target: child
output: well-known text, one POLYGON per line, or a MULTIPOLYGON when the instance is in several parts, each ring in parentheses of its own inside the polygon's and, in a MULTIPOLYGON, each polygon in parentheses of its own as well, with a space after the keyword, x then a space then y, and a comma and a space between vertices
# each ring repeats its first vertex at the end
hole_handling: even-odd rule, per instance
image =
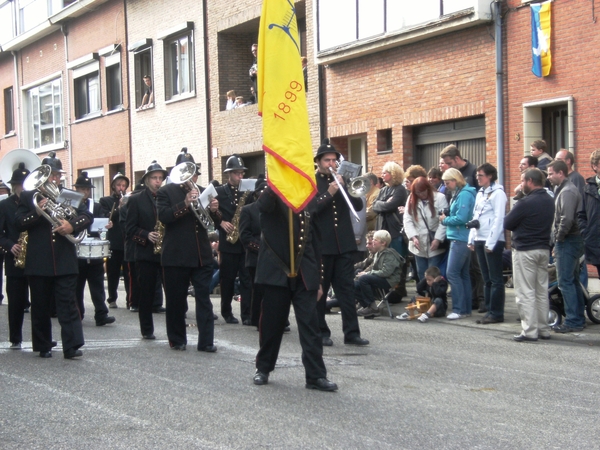
MULTIPOLYGON (((448 282, 441 276, 440 269, 435 266, 430 266, 425 272, 425 278, 418 283, 417 288, 418 295, 428 297, 432 299, 431 306, 428 311, 420 315, 417 319, 424 324, 431 317, 444 317, 448 308, 447 297, 448 282)), ((399 320, 406 320, 410 317, 407 311, 401 315, 395 316, 399 320)), ((415 303, 417 300, 413 297, 410 303, 415 303)))

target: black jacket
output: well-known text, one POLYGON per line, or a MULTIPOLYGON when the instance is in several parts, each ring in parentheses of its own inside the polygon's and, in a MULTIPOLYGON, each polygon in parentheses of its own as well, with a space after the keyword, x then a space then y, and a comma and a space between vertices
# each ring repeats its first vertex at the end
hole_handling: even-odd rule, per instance
MULTIPOLYGON (((212 250, 206 230, 193 213, 185 204, 186 191, 179 184, 171 183, 160 188, 157 195, 157 206, 159 220, 165 225, 161 262, 163 267, 188 267, 213 266, 212 250)), ((220 212, 210 214, 216 228, 220 223, 220 212)))
POLYGON ((417 284, 416 290, 418 295, 428 297, 432 299, 441 298, 446 305, 447 303, 447 296, 448 282, 443 278, 429 286, 425 277, 417 284))
POLYGON ((257 202, 243 207, 241 212, 240 223, 240 240, 241 240, 246 252, 245 267, 257 267, 258 254, 260 247, 261 232, 260 221, 260 213, 257 202))
POLYGON ((582 208, 578 214, 578 222, 581 233, 584 239, 586 262, 595 265, 600 265, 600 196, 598 192, 599 187, 595 176, 587 178, 584 190, 583 203, 582 208))
POLYGON ((134 261, 144 261, 160 263, 161 254, 154 254, 154 245, 148 238, 149 233, 155 230, 158 219, 155 197, 147 187, 146 189, 136 195, 132 195, 127 204, 126 233, 127 239, 131 240, 135 246, 134 255, 134 261))
POLYGON ((512 247, 519 251, 539 249, 550 249, 550 238, 555 209, 554 199, 547 193, 545 189, 541 188, 532 191, 522 199, 517 202, 513 208, 504 218, 504 229, 512 231, 512 238, 511 243, 512 247))
MULTIPOLYGON (((38 214, 33 204, 33 196, 36 191, 26 191, 21 194, 21 201, 18 206, 16 214, 16 224, 19 231, 28 231, 28 243, 25 270, 25 275, 40 276, 58 276, 74 274, 78 274, 78 263, 75 245, 65 237, 52 232, 52 225, 43 217, 38 214)), ((77 210, 78 215, 69 221, 74 230, 74 235, 88 228, 93 222, 93 216, 87 209, 83 201, 77 210)))
POLYGON ((110 243, 110 250, 124 251, 124 232, 119 219, 119 207, 121 200, 121 196, 112 195, 104 197, 99 200, 99 203, 103 211, 103 217, 107 217, 111 220, 113 225, 111 229, 108 230, 106 236, 110 243), (116 203, 112 216, 110 217, 111 210, 116 203))
POLYGON ((477 170, 476 166, 467 160, 463 160, 467 163, 463 167, 459 169, 465 180, 467 184, 475 188, 476 191, 478 191, 480 187, 478 183, 477 176, 477 170))
MULTIPOLYGON (((240 193, 237 189, 227 183, 216 188, 217 195, 217 199, 219 203, 219 209, 223 221, 232 222, 238 204, 244 193, 240 193)), ((244 249, 240 239, 234 244, 229 243, 226 239, 226 235, 223 231, 221 234, 220 232, 219 247, 220 252, 241 254, 244 253, 244 249)), ((245 204, 250 204, 253 200, 253 193, 249 192, 246 196, 245 204)))
MULTIPOLYGON (((328 191, 329 185, 334 182, 332 174, 324 174, 317 172, 316 176, 317 186, 317 212, 314 222, 320 236, 320 246, 322 255, 336 255, 357 250, 356 242, 352 224, 355 219, 350 210, 348 205, 340 190, 332 197, 328 191)), ((363 206, 362 200, 348 195, 351 203, 356 211, 362 210, 363 206)), ((347 191, 345 184, 343 188, 347 191)))
POLYGON ((0 202, 0 247, 5 254, 5 270, 6 276, 15 277, 21 277, 25 276, 24 269, 18 268, 14 266, 15 258, 11 251, 12 247, 17 243, 20 233, 16 226, 15 219, 15 215, 18 207, 19 199, 17 195, 13 194, 0 202))
MULTIPOLYGON (((257 201, 260 212, 260 225, 262 232, 255 279, 255 283, 284 287, 289 287, 289 280, 285 268, 289 274, 290 262, 289 239, 289 230, 288 223, 289 209, 276 195, 270 188, 266 188, 257 201)), ((298 274, 296 282, 302 282, 307 290, 318 290, 320 281, 320 257, 318 243, 314 238, 314 228, 309 211, 315 211, 315 200, 313 199, 301 214, 293 214, 294 228, 294 248, 299 252, 304 251, 299 267, 295 267, 298 274)), ((296 262, 299 257, 296 253, 296 262)))
POLYGON ((380 190, 377 198, 373 204, 373 211, 377 213, 376 226, 376 230, 385 230, 389 232, 393 240, 402 234, 403 226, 403 215, 398 212, 398 207, 405 206, 407 199, 407 191, 402 184, 393 186, 386 186, 380 190))

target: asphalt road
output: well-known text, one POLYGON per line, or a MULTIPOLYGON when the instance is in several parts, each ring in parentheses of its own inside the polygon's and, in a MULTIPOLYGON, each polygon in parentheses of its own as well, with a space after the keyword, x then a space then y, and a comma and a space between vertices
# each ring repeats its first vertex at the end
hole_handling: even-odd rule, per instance
MULTIPOLYGON (((228 325, 219 319, 215 328, 217 353, 209 354, 195 351, 196 328, 188 327, 188 351, 171 351, 166 340, 164 315, 154 314, 157 341, 141 341, 137 315, 122 308, 110 311, 118 318, 116 324, 97 328, 92 318, 84 318, 85 344, 81 360, 64 360, 59 344, 51 359, 41 359, 31 349, 29 316, 24 326, 26 342, 22 351, 9 350, 6 300, 0 308, 0 448, 5 449, 155 449, 259 449, 266 448, 311 449, 511 448, 600 448, 600 431, 597 420, 600 407, 600 326, 589 323, 583 334, 552 336, 552 340, 533 343, 514 343, 511 337, 519 332, 512 290, 508 290, 506 323, 494 325, 476 325, 474 317, 453 322, 435 318, 426 323, 393 321, 383 316, 374 320, 359 319, 363 336, 371 340, 371 346, 359 348, 342 345, 341 316, 328 315, 335 345, 324 350, 329 378, 340 386, 335 394, 305 389, 297 329, 292 316, 292 332, 285 335, 278 365, 267 386, 253 386, 252 378, 259 334, 251 327, 228 325)), ((58 322, 53 318, 54 338, 60 338, 58 322)), ((405 303, 393 306, 396 313, 401 312, 405 303)), ((218 314, 218 297, 212 297, 218 314)), ((193 317, 192 297, 188 316, 193 317)), ((88 298, 85 307, 94 310, 88 298)))

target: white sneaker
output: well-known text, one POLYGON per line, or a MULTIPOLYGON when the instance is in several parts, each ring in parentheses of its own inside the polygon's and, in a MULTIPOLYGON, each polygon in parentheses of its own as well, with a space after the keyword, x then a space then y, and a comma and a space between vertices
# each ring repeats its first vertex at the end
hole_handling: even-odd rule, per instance
POLYGON ((430 316, 426 313, 424 313, 420 315, 422 316, 417 317, 419 318, 417 319, 422 323, 424 323, 428 321, 429 317, 430 316))
POLYGON ((397 315, 396 318, 398 320, 403 320, 401 321, 408 320, 409 316, 410 315, 406 312, 400 315, 397 315))
POLYGON ((457 320, 462 318, 466 316, 462 315, 452 312, 454 313, 449 314, 446 318, 449 320, 457 320))

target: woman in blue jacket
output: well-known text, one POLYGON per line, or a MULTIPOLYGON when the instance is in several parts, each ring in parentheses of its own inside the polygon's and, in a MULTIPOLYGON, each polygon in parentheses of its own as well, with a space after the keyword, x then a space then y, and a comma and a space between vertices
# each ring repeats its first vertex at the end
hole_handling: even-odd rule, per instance
POLYGON ((440 214, 441 223, 446 227, 446 235, 450 245, 447 267, 447 278, 452 290, 452 313, 447 316, 451 321, 471 316, 472 305, 471 292, 471 282, 469 274, 469 269, 471 253, 468 247, 469 230, 464 225, 472 219, 476 193, 474 188, 468 185, 459 170, 451 168, 444 172, 442 178, 446 186, 446 191, 452 193, 448 214, 440 214))

